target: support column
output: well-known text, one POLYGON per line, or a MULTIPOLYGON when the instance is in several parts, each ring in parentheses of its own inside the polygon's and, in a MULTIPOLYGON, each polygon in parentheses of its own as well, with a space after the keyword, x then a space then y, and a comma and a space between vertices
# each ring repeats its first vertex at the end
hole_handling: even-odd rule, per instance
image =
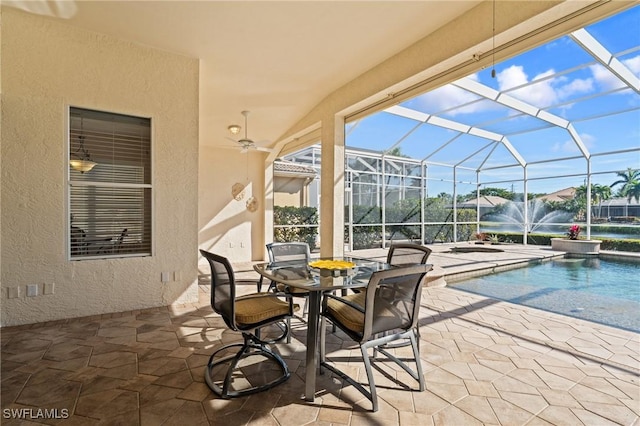
POLYGON ((321 147, 321 189, 320 212, 320 256, 325 257, 335 257, 344 255, 344 180, 345 150, 344 117, 329 116, 322 119, 321 147))
POLYGON ((273 183, 274 175, 273 173, 274 169, 274 165, 275 155, 270 155, 265 161, 265 174, 264 178, 265 186, 264 213, 264 240, 262 243, 262 247, 263 251, 261 259, 265 260, 268 259, 265 243, 274 241, 274 187, 273 183))

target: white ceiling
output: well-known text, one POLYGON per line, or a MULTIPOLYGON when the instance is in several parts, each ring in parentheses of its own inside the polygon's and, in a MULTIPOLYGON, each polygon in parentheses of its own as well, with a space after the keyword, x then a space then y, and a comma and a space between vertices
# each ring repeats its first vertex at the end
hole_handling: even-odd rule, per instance
MULTIPOLYGON (((243 124, 242 110, 249 110, 249 138, 272 143, 330 93, 369 69, 477 5, 481 1, 255 1, 76 1, 75 6, 68 0, 11 1, 12 4, 33 10, 37 5, 48 6, 52 15, 74 15, 62 18, 70 24, 156 48, 200 59, 200 144, 205 145, 229 144, 227 126, 231 124, 243 124)), ((40 9, 38 13, 47 15, 47 9, 40 9)))

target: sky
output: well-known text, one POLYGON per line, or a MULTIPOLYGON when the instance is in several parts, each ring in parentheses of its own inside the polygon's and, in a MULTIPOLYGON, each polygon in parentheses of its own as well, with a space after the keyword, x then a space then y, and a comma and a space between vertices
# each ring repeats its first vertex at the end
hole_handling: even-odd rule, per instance
MULTIPOLYGON (((547 112, 558 118, 570 121, 580 140, 592 156, 593 183, 609 184, 616 180, 615 172, 631 168, 640 169, 640 95, 622 82, 567 35, 495 65, 495 79, 491 75, 491 66, 459 81, 403 102, 400 106, 503 135, 528 164, 528 192, 547 193, 584 183, 587 162, 583 157, 557 162, 543 162, 551 159, 581 156, 580 150, 567 130, 486 99, 459 87, 469 81, 476 82, 547 112), (597 154, 638 148, 637 151, 604 156, 597 154)), ((380 112, 347 126, 347 146, 381 151, 391 147, 404 137, 398 146, 403 154, 418 159, 454 165, 466 159, 461 165, 475 170, 479 167, 488 168, 517 163, 503 144, 492 144, 486 139, 427 124, 388 112, 380 112)), ((586 27, 586 31, 609 51, 636 76, 640 79, 640 5, 586 27)), ((522 183, 500 182, 511 179, 523 179, 522 167, 512 167, 508 169, 495 169, 480 173, 485 185, 522 191, 522 183)), ((439 192, 436 187, 442 187, 444 192, 451 192, 452 173, 447 167, 430 167, 429 177, 433 179, 433 192, 439 192)), ((475 172, 459 171, 457 178, 475 182, 475 172)))

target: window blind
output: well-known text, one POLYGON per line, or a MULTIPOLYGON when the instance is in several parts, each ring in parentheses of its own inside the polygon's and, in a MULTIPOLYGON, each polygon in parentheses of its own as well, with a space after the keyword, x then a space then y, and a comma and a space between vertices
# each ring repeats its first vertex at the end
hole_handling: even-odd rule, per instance
POLYGON ((72 259, 134 255, 150 255, 152 238, 151 131, 151 119, 71 107, 69 117, 69 176, 68 195, 70 210, 69 252, 72 259), (84 159, 97 164, 88 171, 77 170, 70 162, 74 159, 84 159))

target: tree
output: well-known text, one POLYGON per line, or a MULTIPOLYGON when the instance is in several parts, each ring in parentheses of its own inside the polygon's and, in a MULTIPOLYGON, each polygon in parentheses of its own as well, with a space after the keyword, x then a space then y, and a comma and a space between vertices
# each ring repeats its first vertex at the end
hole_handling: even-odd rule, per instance
POLYGON ((442 192, 438 194, 436 198, 437 198, 445 202, 452 202, 452 195, 445 192, 442 192))
POLYGON ((394 156, 399 157, 403 157, 407 158, 410 157, 406 155, 401 152, 401 148, 400 147, 396 147, 394 148, 389 150, 384 153, 386 155, 394 156))
MULTIPOLYGON (((606 200, 611 198, 611 187, 606 185, 596 184, 591 184, 591 205, 599 205, 599 210, 598 215, 601 216, 601 207, 602 201, 606 200)), ((575 199, 580 200, 586 209, 586 197, 587 185, 582 185, 576 188, 575 199)))
POLYGON ((598 204, 599 208, 598 216, 601 217, 602 201, 609 199, 611 196, 611 188, 606 185, 596 184, 592 184, 591 188, 592 198, 592 204, 598 204))
POLYGON ((629 202, 630 201, 634 198, 635 198, 636 202, 640 202, 640 180, 637 180, 627 185, 626 195, 629 202))
MULTIPOLYGON (((514 192, 505 189, 499 188, 494 188, 488 187, 490 188, 484 188, 479 191, 481 196, 497 196, 513 201, 514 199, 514 192)), ((473 195, 475 198, 475 193, 473 195)))
POLYGON ((617 186, 621 186, 616 195, 622 197, 634 198, 638 199, 636 195, 629 197, 628 192, 635 186, 637 186, 640 181, 640 169, 627 168, 627 170, 623 172, 616 172, 616 175, 620 178, 614 182, 610 186, 611 189, 617 186))

